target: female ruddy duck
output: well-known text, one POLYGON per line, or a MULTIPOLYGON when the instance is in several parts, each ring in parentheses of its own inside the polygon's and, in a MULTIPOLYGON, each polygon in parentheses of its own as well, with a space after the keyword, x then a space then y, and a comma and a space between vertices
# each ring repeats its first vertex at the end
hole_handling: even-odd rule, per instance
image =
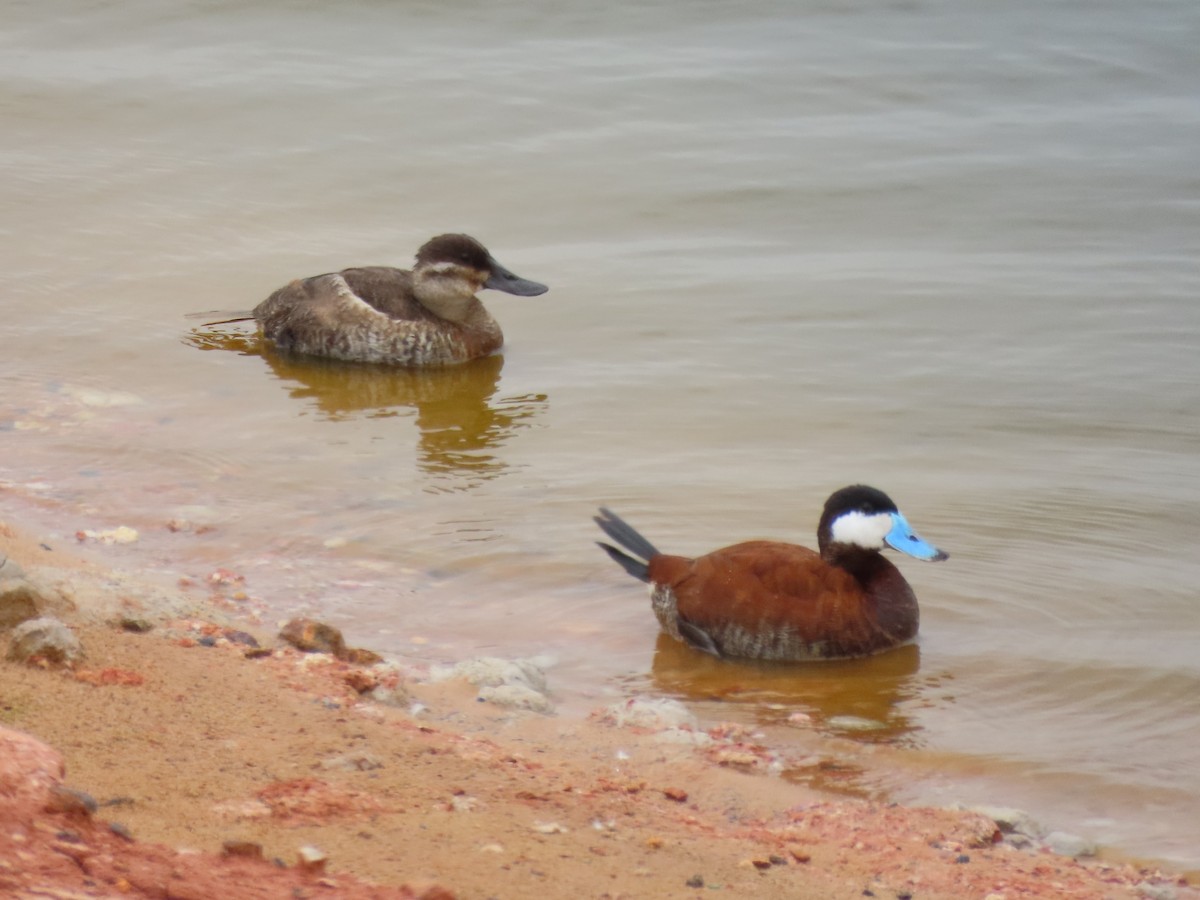
POLYGON ((665 633, 713 656, 790 661, 863 657, 910 642, 918 632, 919 612, 915 595, 896 567, 879 553, 886 545, 922 560, 944 560, 948 555, 916 536, 889 496, 874 488, 855 484, 837 491, 827 500, 818 528, 819 554, 802 546, 766 541, 743 542, 696 558, 664 555, 625 522, 604 507, 595 520, 602 530, 629 553, 605 543, 598 543, 626 572, 651 585, 651 605, 665 633))
POLYGON ((478 241, 464 234, 447 234, 432 238, 418 251, 412 271, 382 266, 357 268, 296 280, 276 291, 251 311, 196 313, 188 317, 212 319, 207 326, 255 319, 264 335, 282 350, 352 361, 411 366, 432 366, 461 363, 490 354, 504 343, 499 325, 475 295, 481 289, 490 288, 521 296, 535 296, 547 292, 548 286, 517 277, 494 259, 478 241))

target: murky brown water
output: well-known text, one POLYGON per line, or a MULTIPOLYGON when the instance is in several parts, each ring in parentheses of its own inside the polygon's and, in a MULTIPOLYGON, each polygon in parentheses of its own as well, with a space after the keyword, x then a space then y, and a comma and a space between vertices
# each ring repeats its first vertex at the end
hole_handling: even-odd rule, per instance
POLYGON ((249 592, 280 616, 301 608, 337 621, 361 645, 430 657, 549 654, 554 687, 568 712, 633 689, 685 697, 706 717, 754 722, 782 742, 781 716, 804 710, 833 733, 911 747, 917 775, 879 790, 923 801, 974 799, 1024 806, 1053 826, 1200 869, 1200 565, 1195 548, 1200 529, 1200 185, 1195 4, 837 6, 624 4, 234 5, 192 2, 17 4, 0 27, 4 354, 0 358, 0 515, 33 519, 66 539, 78 528, 138 527, 141 541, 104 552, 117 565, 200 575, 219 565, 246 574, 249 592), (901 563, 923 603, 921 646, 865 662, 785 668, 716 663, 659 641, 643 592, 594 548, 593 509, 609 504, 667 551, 691 553, 759 535, 810 543, 824 496, 854 480, 885 488, 924 535, 953 555, 943 566, 901 563), (184 312, 252 305, 286 280, 355 264, 404 263, 427 236, 451 229, 476 234, 514 271, 552 285, 544 298, 488 297, 509 338, 504 355, 455 371, 415 374, 281 358, 243 332, 190 333, 184 312), (198 530, 170 533, 169 519, 188 519, 198 530))

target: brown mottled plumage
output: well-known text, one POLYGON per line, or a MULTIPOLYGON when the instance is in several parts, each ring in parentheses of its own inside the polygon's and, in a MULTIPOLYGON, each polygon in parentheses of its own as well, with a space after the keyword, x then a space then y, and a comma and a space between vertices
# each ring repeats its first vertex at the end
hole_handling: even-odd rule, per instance
POLYGON ((820 553, 801 546, 769 541, 743 542, 694 559, 662 554, 626 523, 603 508, 596 520, 607 535, 635 556, 607 544, 600 545, 629 573, 651 584, 652 607, 664 632, 712 655, 773 660, 827 659, 866 656, 912 641, 920 625, 917 598, 897 568, 878 552, 887 543, 921 559, 940 560, 947 556, 916 537, 889 498, 873 488, 854 486, 837 491, 827 503, 818 530, 820 553))
POLYGON ((419 249, 413 271, 387 267, 360 267, 293 281, 248 312, 192 314, 191 318, 206 318, 209 325, 255 319, 265 336, 283 350, 353 361, 412 366, 432 366, 459 363, 491 354, 504 343, 500 326, 475 295, 480 289, 491 288, 523 296, 535 296, 548 290, 544 285, 519 278, 500 265, 479 242, 466 235, 450 234, 433 238, 419 249))

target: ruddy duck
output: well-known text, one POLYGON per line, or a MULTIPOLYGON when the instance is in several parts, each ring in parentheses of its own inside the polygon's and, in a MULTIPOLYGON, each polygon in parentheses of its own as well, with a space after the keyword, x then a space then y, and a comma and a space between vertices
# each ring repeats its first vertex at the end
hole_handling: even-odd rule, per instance
POLYGON ((696 558, 664 555, 617 515, 602 507, 595 521, 610 538, 630 553, 605 543, 597 542, 626 572, 651 585, 651 604, 664 632, 689 645, 714 656, 789 661, 863 657, 910 642, 918 632, 919 612, 915 595, 896 567, 879 553, 886 545, 921 560, 945 560, 948 555, 918 537, 888 495, 872 487, 857 485, 838 490, 827 500, 818 528, 819 554, 802 546, 766 541, 743 542, 696 558))
POLYGON ((521 296, 537 296, 549 290, 544 284, 519 278, 495 260, 480 242, 464 234, 447 234, 432 238, 418 251, 412 271, 382 266, 357 268, 296 280, 276 291, 251 311, 196 313, 188 317, 209 319, 206 326, 255 319, 264 335, 282 350, 352 361, 411 366, 434 366, 460 363, 488 355, 503 345, 503 336, 499 325, 475 295, 481 289, 490 288, 521 296))

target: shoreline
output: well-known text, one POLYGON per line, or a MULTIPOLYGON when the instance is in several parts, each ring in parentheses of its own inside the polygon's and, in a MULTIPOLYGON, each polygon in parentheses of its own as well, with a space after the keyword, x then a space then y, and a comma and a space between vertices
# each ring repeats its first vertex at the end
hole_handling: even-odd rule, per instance
MULTIPOLYGON (((1200 897, 1178 877, 1107 853, 1082 861, 1003 841, 995 819, 976 813, 837 798, 773 775, 769 754, 739 725, 703 729, 667 701, 617 704, 581 720, 537 712, 537 667, 506 661, 517 673, 497 684, 470 684, 467 669, 404 664, 359 665, 299 651, 203 598, 109 569, 66 550, 48 550, 34 536, 0 522, 0 559, 10 557, 45 595, 58 591, 53 611, 78 630, 88 656, 71 671, 0 662, 0 727, 30 733, 64 756, 67 787, 89 793, 101 806, 85 827, 76 812, 10 809, 3 819, 25 841, 0 840, 0 878, 47 878, 37 884, 12 882, 27 896, 41 884, 90 896, 206 896, 203 878, 238 873, 219 884, 226 897, 287 896, 298 886, 330 896, 522 897, 526 896, 665 897, 724 896, 972 898, 1057 897, 1200 897), (135 860, 153 850, 189 863, 165 894, 126 878, 127 890, 98 876, 99 864, 41 873, 21 860, 45 833, 59 834, 64 816, 100 856, 135 860), (229 841, 261 846, 267 863, 219 856, 229 841), (244 629, 265 648, 254 655, 227 634, 244 629), (146 619, 146 634, 113 626, 120 618, 146 619), (113 838, 104 821, 117 821, 134 839, 113 838), (299 865, 304 846, 322 858, 299 865)), ((875 754, 871 765, 888 767, 887 754, 875 754)))

